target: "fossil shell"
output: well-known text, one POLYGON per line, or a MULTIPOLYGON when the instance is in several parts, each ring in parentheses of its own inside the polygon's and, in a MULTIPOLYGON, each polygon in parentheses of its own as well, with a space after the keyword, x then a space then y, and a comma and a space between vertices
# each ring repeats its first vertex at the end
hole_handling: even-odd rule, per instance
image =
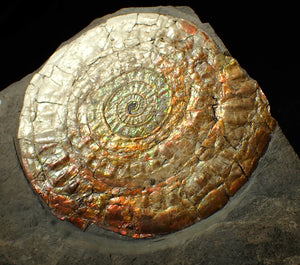
POLYGON ((38 73, 34 75, 26 91, 20 122, 18 135, 24 169, 33 187, 43 198, 56 216, 63 220, 67 220, 84 229, 89 223, 135 238, 148 237, 172 232, 188 226, 208 216, 225 205, 229 198, 247 181, 266 147, 275 124, 274 119, 270 116, 268 101, 257 83, 247 75, 235 59, 220 52, 212 38, 197 26, 185 19, 151 13, 133 13, 110 18, 104 23, 90 29, 56 51, 38 73))

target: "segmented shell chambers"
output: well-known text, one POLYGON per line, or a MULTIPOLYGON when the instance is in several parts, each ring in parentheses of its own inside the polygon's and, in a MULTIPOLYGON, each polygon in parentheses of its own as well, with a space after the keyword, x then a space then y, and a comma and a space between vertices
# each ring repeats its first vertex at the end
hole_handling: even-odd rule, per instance
POLYGON ((56 216, 63 220, 67 220, 84 229, 91 223, 112 231, 135 238, 147 237, 177 231, 207 217, 225 205, 229 198, 247 181, 266 147, 275 124, 274 119, 270 116, 268 101, 256 81, 250 78, 234 58, 222 54, 211 37, 197 26, 186 20, 169 16, 150 13, 132 13, 110 18, 104 23, 90 29, 56 51, 32 79, 27 89, 21 114, 18 135, 23 165, 28 179, 56 216))

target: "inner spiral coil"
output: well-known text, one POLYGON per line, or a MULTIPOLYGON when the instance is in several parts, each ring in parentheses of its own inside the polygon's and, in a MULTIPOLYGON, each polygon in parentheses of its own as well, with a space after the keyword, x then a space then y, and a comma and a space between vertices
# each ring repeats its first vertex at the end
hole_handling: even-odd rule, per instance
POLYGON ((131 81, 125 83, 121 81, 127 78, 122 75, 114 83, 119 84, 105 102, 103 108, 103 113, 106 123, 113 132, 123 137, 136 138, 141 137, 145 137, 159 129, 169 113, 171 112, 171 92, 163 77, 159 76, 152 71, 143 69, 139 71, 139 75, 131 75, 131 81))

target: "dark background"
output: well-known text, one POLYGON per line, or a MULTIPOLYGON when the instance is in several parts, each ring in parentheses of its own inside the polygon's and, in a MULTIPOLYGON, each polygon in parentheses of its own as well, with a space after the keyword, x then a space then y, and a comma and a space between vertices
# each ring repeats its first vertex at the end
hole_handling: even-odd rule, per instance
POLYGON ((42 65, 61 43, 71 37, 90 23, 95 18, 114 12, 123 7, 169 5, 186 5, 192 7, 202 22, 209 22, 231 53, 247 71, 260 84, 270 103, 272 114, 278 121, 288 139, 298 154, 300 154, 300 146, 298 134, 299 122, 299 112, 298 107, 300 103, 299 91, 299 55, 298 17, 296 13, 298 9, 297 2, 293 5, 285 1, 279 1, 261 2, 247 1, 228 2, 222 1, 137 1, 69 1, 22 1, 13 0, 0 3, 0 29, 1 67, 0 90, 35 70, 42 65))

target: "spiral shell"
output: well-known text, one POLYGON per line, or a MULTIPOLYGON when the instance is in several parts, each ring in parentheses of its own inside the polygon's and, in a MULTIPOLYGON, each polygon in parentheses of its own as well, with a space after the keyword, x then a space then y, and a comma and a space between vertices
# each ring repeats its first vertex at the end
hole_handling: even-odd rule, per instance
POLYGON ((247 181, 266 147, 275 123, 270 114, 267 100, 257 83, 247 75, 235 59, 220 52, 212 38, 197 26, 181 18, 151 13, 133 13, 110 18, 104 23, 90 29, 56 51, 38 73, 34 75, 26 91, 20 122, 18 135, 24 169, 33 187, 43 198, 56 216, 63 220, 67 220, 84 229, 90 223, 134 238, 149 237, 179 230, 207 217, 225 205, 229 198, 247 181))

